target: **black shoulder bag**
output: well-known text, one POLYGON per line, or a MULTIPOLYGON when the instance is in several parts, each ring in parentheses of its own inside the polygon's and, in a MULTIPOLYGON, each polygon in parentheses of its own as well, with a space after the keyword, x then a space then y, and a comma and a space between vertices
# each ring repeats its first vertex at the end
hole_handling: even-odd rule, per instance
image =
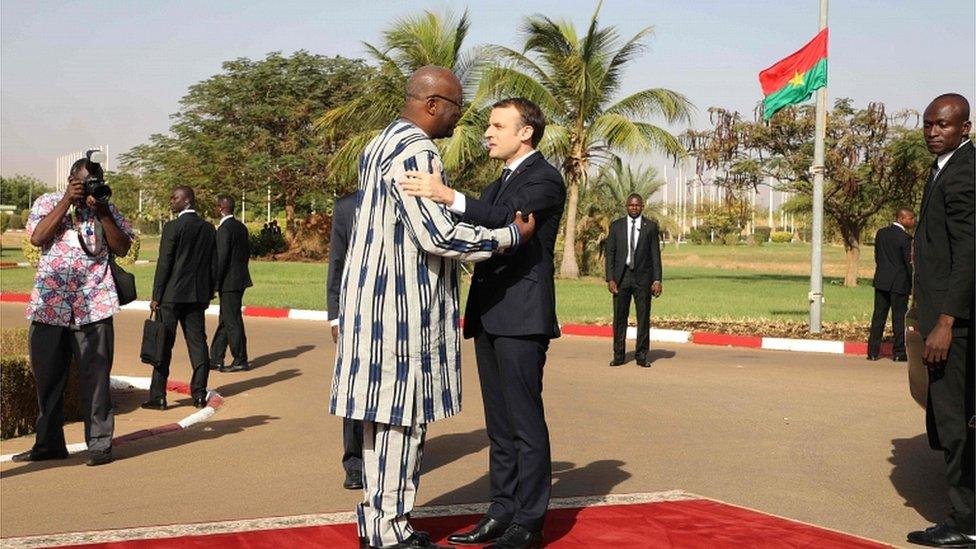
MULTIPOLYGON (((137 296, 135 279, 134 275, 126 271, 117 264, 114 254, 109 247, 108 252, 108 257, 109 267, 115 284, 118 300, 120 305, 125 305, 135 300, 137 296)), ((104 246, 108 247, 104 235, 104 229, 100 221, 95 220, 95 228, 96 246, 99 242, 104 246)), ((79 242, 83 250, 90 256, 97 256, 101 251, 100 246, 94 253, 88 249, 81 231, 79 231, 78 236, 79 242)))

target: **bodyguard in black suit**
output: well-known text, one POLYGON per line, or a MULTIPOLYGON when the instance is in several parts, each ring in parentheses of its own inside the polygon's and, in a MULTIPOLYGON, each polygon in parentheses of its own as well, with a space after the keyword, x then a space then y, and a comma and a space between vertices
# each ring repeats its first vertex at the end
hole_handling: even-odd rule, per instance
POLYGON ((903 208, 896 212, 896 221, 891 225, 880 229, 875 235, 875 261, 876 265, 873 283, 875 290, 874 308, 868 343, 868 360, 875 360, 879 358, 881 342, 889 310, 892 314, 893 336, 893 361, 906 361, 905 340, 905 320, 912 283, 911 249, 912 239, 908 232, 915 226, 915 216, 911 210, 903 208))
POLYGON ((614 317, 613 324, 613 358, 609 365, 618 366, 625 363, 625 344, 631 300, 635 302, 638 322, 635 358, 639 366, 648 367, 648 361, 651 296, 658 297, 662 294, 662 274, 659 232, 656 222, 641 215, 643 208, 643 198, 635 193, 628 197, 626 206, 628 215, 611 223, 605 251, 606 267, 606 279, 609 291, 613 294, 614 317))
POLYGON ((464 337, 474 339, 490 446, 491 504, 486 515, 473 530, 449 536, 450 543, 483 544, 495 541, 490 547, 520 548, 541 546, 543 522, 551 491, 551 464, 549 438, 542 398, 543 369, 550 340, 560 336, 555 310, 554 266, 553 252, 565 201, 565 186, 561 174, 535 149, 544 134, 545 120, 541 110, 528 100, 519 98, 500 101, 493 106, 486 135, 490 157, 505 161, 502 177, 487 186, 477 200, 438 185, 429 194, 408 179, 403 190, 446 204, 466 222, 491 228, 509 225, 518 211, 536 217, 536 234, 507 255, 497 255, 475 267, 466 307, 464 337))
POLYGON ((220 300, 220 311, 219 322, 211 343, 210 354, 210 364, 212 369, 218 369, 223 372, 245 371, 250 369, 247 356, 247 340, 242 314, 243 296, 245 289, 253 285, 248 268, 250 254, 248 230, 244 224, 233 217, 236 202, 231 196, 218 196, 217 207, 220 220, 216 233, 216 285, 220 300), (222 364, 229 344, 233 360, 229 367, 222 364))
MULTIPOLYGON (((334 203, 329 250, 329 267, 327 281, 327 307, 333 342, 337 344, 339 335, 339 297, 343 270, 357 204, 358 193, 354 192, 340 198, 334 203)), ((344 488, 352 490, 363 488, 362 475, 363 453, 363 422, 343 417, 343 452, 342 463, 345 473, 344 488)))
POLYGON ((181 325, 187 345, 193 372, 191 380, 191 394, 195 406, 199 408, 206 406, 207 383, 209 371, 204 315, 215 289, 216 260, 214 227, 198 216, 194 209, 194 193, 190 187, 178 186, 173 190, 170 200, 171 210, 178 218, 166 223, 163 228, 154 279, 153 294, 150 306, 167 328, 167 341, 161 362, 154 368, 150 390, 150 399, 141 406, 148 409, 166 409, 165 394, 177 324, 181 325))
POLYGON ((976 415, 974 408, 974 282, 974 195, 976 184, 974 173, 974 148, 968 137, 971 128, 969 102, 959 94, 946 94, 935 99, 924 112, 924 134, 928 150, 937 157, 924 190, 915 240, 915 281, 914 294, 921 334, 925 339, 924 361, 929 371, 929 387, 926 417, 930 446, 943 450, 952 511, 945 522, 908 535, 908 541, 928 546, 945 547, 971 547, 974 542, 974 462, 976 415))

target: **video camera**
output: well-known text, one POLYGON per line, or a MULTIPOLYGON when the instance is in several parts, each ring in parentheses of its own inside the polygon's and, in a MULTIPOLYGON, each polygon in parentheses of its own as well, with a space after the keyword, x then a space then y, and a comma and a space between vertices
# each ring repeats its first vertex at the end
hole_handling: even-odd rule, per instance
POLYGON ((112 195, 112 191, 105 181, 104 174, 101 164, 105 162, 106 156, 104 152, 96 149, 86 151, 86 168, 89 174, 84 181, 84 190, 85 196, 93 196, 98 202, 107 203, 112 195))

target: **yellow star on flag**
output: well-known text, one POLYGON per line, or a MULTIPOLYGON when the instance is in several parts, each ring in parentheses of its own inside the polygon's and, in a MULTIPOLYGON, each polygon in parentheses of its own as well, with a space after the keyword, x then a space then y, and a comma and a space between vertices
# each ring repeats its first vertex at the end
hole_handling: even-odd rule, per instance
POLYGON ((803 79, 803 75, 797 71, 795 71, 794 77, 789 81, 794 87, 798 87, 802 86, 804 81, 803 79))

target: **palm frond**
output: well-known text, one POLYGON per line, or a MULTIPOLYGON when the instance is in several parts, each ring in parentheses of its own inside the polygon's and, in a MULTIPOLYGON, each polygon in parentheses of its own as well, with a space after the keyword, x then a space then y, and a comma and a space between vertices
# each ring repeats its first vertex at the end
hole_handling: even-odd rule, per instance
POLYGON ((690 122, 690 116, 694 108, 689 100, 682 94, 662 88, 653 88, 637 92, 606 108, 605 112, 623 115, 632 118, 643 118, 656 115, 662 115, 669 123, 680 122, 690 122))

